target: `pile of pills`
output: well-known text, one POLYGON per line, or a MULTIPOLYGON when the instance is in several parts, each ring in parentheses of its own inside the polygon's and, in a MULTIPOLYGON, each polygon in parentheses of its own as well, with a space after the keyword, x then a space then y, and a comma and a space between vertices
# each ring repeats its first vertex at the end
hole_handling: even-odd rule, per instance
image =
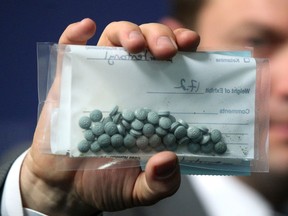
POLYGON ((135 110, 123 110, 121 113, 118 106, 115 106, 106 118, 98 108, 90 112, 89 116, 82 116, 79 120, 79 125, 83 132, 84 139, 78 143, 78 150, 82 153, 92 152, 97 153, 101 151, 108 152, 116 151, 121 153, 127 151, 134 153, 139 151, 146 152, 157 151, 157 152, 165 150, 176 151, 179 147, 187 149, 190 153, 199 153, 210 154, 208 153, 224 154, 227 149, 227 144, 223 141, 221 132, 216 129, 210 131, 205 127, 190 126, 183 120, 178 120, 168 111, 160 111, 156 112, 152 110, 144 108, 140 108, 135 110))

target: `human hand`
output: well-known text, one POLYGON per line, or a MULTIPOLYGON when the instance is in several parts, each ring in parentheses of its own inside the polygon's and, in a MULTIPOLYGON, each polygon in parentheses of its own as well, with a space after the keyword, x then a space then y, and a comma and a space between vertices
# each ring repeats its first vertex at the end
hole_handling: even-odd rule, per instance
MULTIPOLYGON (((150 205, 176 192, 180 184, 180 175, 178 161, 175 154, 167 151, 156 154, 148 161, 145 171, 142 171, 136 161, 128 161, 135 164, 129 168, 117 168, 117 164, 108 169, 100 170, 84 169, 95 164, 106 163, 110 160, 93 158, 75 160, 67 157, 41 153, 42 138, 46 136, 45 143, 49 145, 49 126, 51 112, 53 104, 46 103, 43 108, 36 128, 32 145, 22 165, 20 180, 21 195, 24 206, 49 215, 90 215, 103 211, 115 211, 139 205, 150 205), (77 169, 64 171, 60 171, 57 167, 60 160, 62 164, 66 164, 68 169, 74 163, 77 169)), ((136 53, 147 48, 157 59, 167 59, 176 54, 178 50, 189 51, 195 50, 199 42, 199 36, 190 30, 180 29, 173 31, 163 25, 154 23, 138 26, 129 22, 113 22, 105 28, 98 42, 98 46, 122 46, 131 53, 136 53)), ((59 40, 59 44, 73 44, 84 45, 95 34, 96 26, 92 20, 86 18, 80 22, 72 24, 65 30, 59 40)), ((58 95, 58 86, 57 77, 47 97, 47 101, 54 100, 58 95)))

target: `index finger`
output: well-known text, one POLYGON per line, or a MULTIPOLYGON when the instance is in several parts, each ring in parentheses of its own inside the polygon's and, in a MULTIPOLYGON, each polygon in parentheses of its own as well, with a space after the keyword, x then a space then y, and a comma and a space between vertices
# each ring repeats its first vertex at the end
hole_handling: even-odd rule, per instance
POLYGON ((81 45, 85 45, 89 39, 93 37, 96 31, 96 23, 92 20, 88 18, 86 18, 81 21, 69 25, 62 34, 59 40, 59 44, 68 44, 81 45))

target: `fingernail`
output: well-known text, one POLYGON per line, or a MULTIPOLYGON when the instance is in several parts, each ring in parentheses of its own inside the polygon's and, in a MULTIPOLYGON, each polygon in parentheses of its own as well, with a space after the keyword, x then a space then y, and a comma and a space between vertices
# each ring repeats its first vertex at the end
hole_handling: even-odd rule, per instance
POLYGON ((165 179, 169 177, 175 173, 177 169, 177 162, 174 161, 173 163, 166 164, 156 167, 155 172, 157 180, 158 179, 165 179))
POLYGON ((142 34, 138 31, 132 31, 130 32, 128 37, 130 38, 128 39, 139 39, 143 37, 142 34))
POLYGON ((169 46, 175 48, 173 49, 177 49, 177 46, 174 40, 167 36, 162 36, 158 38, 156 44, 158 46, 162 46, 160 47, 165 46, 169 46))

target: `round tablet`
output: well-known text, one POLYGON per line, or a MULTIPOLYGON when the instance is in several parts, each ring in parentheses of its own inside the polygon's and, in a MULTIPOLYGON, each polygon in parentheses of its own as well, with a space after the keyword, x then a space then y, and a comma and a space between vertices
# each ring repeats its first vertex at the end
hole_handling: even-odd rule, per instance
POLYGON ((142 131, 143 135, 147 136, 145 137, 150 137, 155 133, 155 129, 154 125, 150 123, 145 123, 147 124, 144 124, 142 131))
POLYGON ((136 109, 134 113, 136 118, 139 120, 145 120, 147 118, 147 114, 148 114, 146 110, 147 109, 140 108, 138 109, 136 109))
POLYGON ((117 124, 117 128, 119 133, 120 134, 124 136, 126 135, 126 130, 124 126, 122 125, 124 124, 117 124))
POLYGON ((226 143, 225 143, 221 141, 217 143, 216 143, 214 147, 214 151, 219 154, 223 154, 227 151, 227 147, 226 143))
POLYGON ((203 133, 204 134, 208 133, 209 131, 209 129, 205 126, 198 126, 198 127, 203 133))
POLYGON ((178 122, 187 129, 188 129, 189 126, 187 122, 181 119, 179 119, 178 122))
POLYGON ((141 121, 137 119, 135 119, 131 124, 131 128, 135 130, 139 131, 143 129, 144 123, 141 121))
POLYGON ((133 153, 137 153, 139 151, 139 147, 135 145, 136 146, 132 146, 134 147, 128 149, 129 152, 133 153))
POLYGON ((174 134, 178 140, 179 139, 180 139, 186 136, 187 134, 187 130, 184 126, 180 125, 182 126, 177 127, 175 131, 174 130, 174 134))
POLYGON ((170 129, 170 128, 172 124, 172 122, 170 118, 168 117, 161 117, 159 120, 159 126, 166 130, 170 129))
POLYGON ((176 138, 174 134, 169 133, 163 137, 163 143, 167 146, 171 145, 175 143, 176 143, 176 138))
POLYGON ((174 133, 177 127, 181 126, 181 124, 177 121, 175 122, 174 122, 171 124, 170 131, 174 133))
POLYGON ((97 135, 97 137, 101 135, 105 132, 104 130, 104 126, 102 122, 96 122, 92 124, 91 129, 93 133, 93 135, 94 133, 96 137, 97 135))
POLYGON ((93 110, 90 114, 90 119, 94 122, 96 122, 101 121, 101 120, 103 116, 101 111, 97 109, 93 110))
POLYGON ((219 142, 221 140, 222 136, 221 132, 217 129, 215 129, 211 131, 211 140, 215 143, 219 142))
POLYGON ((199 152, 201 147, 200 144, 194 143, 189 143, 187 147, 188 147, 188 151, 192 153, 196 153, 199 152))
POLYGON ((98 141, 95 141, 91 144, 90 149, 91 151, 95 153, 100 151, 101 149, 100 145, 99 145, 98 141))
POLYGON ((135 146, 136 144, 136 138, 133 136, 129 134, 127 134, 124 138, 123 142, 125 147, 129 149, 135 146))
POLYGON ((112 122, 114 120, 109 116, 105 117, 102 119, 102 122, 104 125, 109 122, 112 122))
POLYGON ((152 111, 150 111, 147 115, 147 121, 150 123, 156 125, 154 124, 158 124, 159 120, 159 116, 156 112, 152 111))
POLYGON ((135 115, 133 111, 126 109, 127 110, 123 110, 122 115, 123 119, 129 122, 131 122, 135 119, 135 115))
POLYGON ((166 110, 159 110, 158 113, 159 116, 164 117, 162 116, 167 117, 170 115, 170 111, 166 110))
POLYGON ((122 118, 122 114, 120 113, 115 114, 117 115, 112 116, 112 119, 115 124, 118 124, 122 118))
POLYGON ((187 145, 192 141, 186 136, 182 138, 178 141, 179 146, 180 145, 187 145))
POLYGON ((80 118, 79 121, 79 126, 83 129, 89 129, 91 125, 92 121, 91 120, 88 116, 84 116, 80 118))
POLYGON ((103 135, 99 136, 98 140, 97 140, 99 145, 100 145, 101 148, 104 148, 110 146, 111 142, 111 137, 107 134, 101 134, 103 135))
POLYGON ((117 106, 114 106, 112 110, 110 111, 109 116, 111 117, 117 114, 118 112, 119 106, 115 105, 117 106))
POLYGON ((118 134, 114 134, 111 138, 111 144, 114 148, 118 148, 122 146, 123 146, 124 143, 124 139, 122 135, 118 134))
POLYGON ((140 137, 142 134, 143 136, 142 132, 134 129, 132 129, 129 131, 129 135, 130 134, 136 138, 140 137))
POLYGON ((149 145, 154 148, 158 147, 158 146, 162 145, 161 137, 156 134, 152 135, 149 139, 149 145))
POLYGON ((138 139, 137 137, 136 144, 138 147, 138 148, 142 150, 148 147, 148 138, 147 137, 142 135, 142 137, 141 135, 138 139))
POLYGON ((113 122, 108 122, 104 125, 104 129, 105 133, 106 133, 110 136, 111 136, 117 133, 118 131, 117 125, 113 122))
POLYGON ((93 130, 87 129, 89 130, 85 130, 84 133, 84 138, 89 141, 94 141, 96 137, 95 136, 93 132, 91 131, 93 130))
POLYGON ((202 132, 201 131, 198 127, 192 126, 190 126, 187 130, 187 136, 192 139, 194 140, 201 136, 202 136, 202 132))
POLYGON ((209 141, 207 144, 203 145, 201 145, 201 151, 204 153, 209 153, 213 152, 214 146, 213 142, 209 141))
POLYGON ((88 152, 90 148, 91 142, 86 140, 83 140, 79 142, 77 148, 78 146, 78 150, 83 153, 84 153, 88 152))
POLYGON ((156 127, 155 131, 157 135, 160 135, 158 136, 163 137, 168 133, 167 130, 163 129, 163 128, 159 126, 157 127, 156 127))
POLYGON ((204 145, 208 143, 210 140, 210 135, 208 134, 204 134, 202 140, 201 139, 200 144, 204 145))

